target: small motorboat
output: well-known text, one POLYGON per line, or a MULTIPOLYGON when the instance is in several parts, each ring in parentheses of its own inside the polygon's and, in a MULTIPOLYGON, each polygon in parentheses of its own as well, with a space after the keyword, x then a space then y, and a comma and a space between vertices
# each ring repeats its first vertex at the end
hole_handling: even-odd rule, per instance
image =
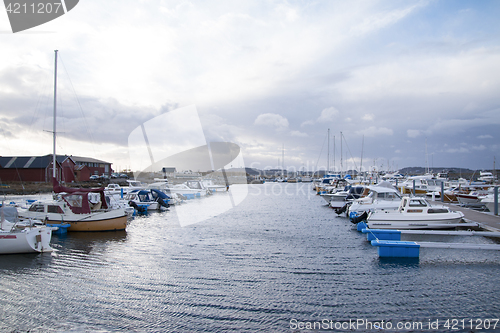
POLYGON ((53 187, 55 193, 59 193, 59 197, 52 200, 36 201, 27 209, 19 212, 20 216, 26 218, 39 219, 49 224, 58 225, 67 223, 70 224, 68 231, 108 231, 125 230, 127 223, 127 212, 122 208, 111 209, 108 205, 103 188, 94 189, 76 188, 69 188, 61 186, 57 180, 53 177, 53 187))
POLYGON ((0 254, 38 253, 43 252, 49 252, 53 251, 50 245, 52 235, 52 231, 58 229, 44 225, 41 221, 33 220, 19 220, 16 207, 2 207, 1 209, 2 218, 0 224, 0 254))
POLYGON ((376 185, 368 186, 369 192, 367 196, 354 200, 348 208, 347 213, 350 219, 367 212, 379 210, 396 210, 399 208, 402 198, 398 190, 387 181, 383 181, 376 185))
POLYGON ((451 211, 448 206, 440 205, 431 205, 425 198, 419 197, 403 197, 398 210, 377 210, 368 214, 367 221, 368 227, 374 229, 443 229, 456 227, 460 224, 464 215, 462 212, 451 211))
POLYGON ((124 200, 131 206, 138 210, 138 207, 146 207, 147 211, 156 210, 164 210, 168 209, 169 205, 169 199, 171 198, 161 191, 156 189, 150 189, 148 190, 132 190, 125 196, 124 200))

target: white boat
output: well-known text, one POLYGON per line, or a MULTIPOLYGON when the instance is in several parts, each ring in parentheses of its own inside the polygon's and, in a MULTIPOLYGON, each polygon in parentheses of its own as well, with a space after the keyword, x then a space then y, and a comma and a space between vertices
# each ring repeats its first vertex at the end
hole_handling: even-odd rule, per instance
POLYGON ((490 172, 486 172, 480 171, 480 175, 478 179, 478 181, 482 181, 488 183, 493 183, 495 180, 495 176, 490 172))
POLYGON ((432 179, 433 177, 430 173, 425 175, 408 177, 404 182, 398 184, 398 188, 403 195, 405 194, 426 195, 427 192, 436 190, 435 186, 428 186, 427 181, 432 179))
POLYGON ((130 191, 134 190, 145 189, 147 186, 148 185, 141 182, 142 181, 134 180, 127 180, 128 186, 129 187, 123 187, 124 191, 124 193, 128 193, 130 191))
POLYGON ((359 186, 346 186, 344 190, 331 194, 322 194, 321 196, 324 198, 329 198, 329 206, 334 209, 339 209, 343 207, 347 204, 352 202, 353 200, 358 199, 367 195, 368 191, 367 187, 357 185, 359 186))
POLYGON ((468 193, 460 193, 456 194, 456 197, 460 205, 468 207, 479 208, 484 208, 484 204, 480 201, 486 197, 488 193, 485 191, 477 190, 473 190, 468 193))
MULTIPOLYGON (((488 193, 487 196, 481 199, 481 203, 486 206, 486 207, 489 211, 493 213, 495 210, 495 204, 493 188, 492 189, 491 193, 488 193)), ((500 212, 500 194, 497 198, 497 212, 500 212)))
POLYGON ((42 224, 36 224, 34 220, 20 221, 17 216, 17 209, 14 207, 2 207, 2 218, 0 224, 0 254, 34 253, 46 252, 50 252, 53 250, 50 245, 50 241, 52 236, 52 230, 57 228, 48 227, 42 224))
POLYGON ((368 186, 369 192, 367 196, 354 200, 350 205, 347 212, 350 218, 361 215, 365 212, 369 212, 377 210, 396 210, 399 208, 402 198, 398 190, 387 181, 383 181, 379 183, 380 184, 368 186))
POLYGON ((202 179, 201 181, 204 187, 207 189, 211 192, 225 192, 229 190, 229 185, 226 186, 222 185, 216 185, 213 179, 202 179))
POLYGON ((157 189, 162 191, 172 198, 179 195, 186 199, 190 199, 197 198, 207 195, 207 193, 211 193, 204 187, 201 181, 197 180, 189 180, 181 184, 174 185, 169 183, 165 180, 160 180, 147 186, 148 189, 157 189))
POLYGON ((114 183, 110 183, 109 185, 104 188, 104 193, 107 195, 125 194, 127 193, 129 189, 127 188, 122 187, 118 184, 114 183))
POLYGON ((169 202, 170 198, 166 194, 159 190, 155 189, 150 189, 148 190, 135 190, 131 191, 125 195, 124 200, 129 205, 140 211, 163 210, 167 210, 169 206, 169 202))
POLYGON ((465 215, 461 212, 451 211, 447 206, 439 205, 432 206, 425 198, 417 197, 403 197, 397 210, 393 211, 385 210, 370 212, 367 218, 367 225, 373 229, 436 229, 451 228, 457 226, 465 215))
POLYGON ((61 193, 60 197, 56 199, 35 202, 26 210, 19 211, 19 216, 26 218, 38 219, 51 224, 59 224, 66 223, 71 224, 67 231, 102 231, 125 230, 127 223, 127 214, 124 208, 113 209, 109 208, 102 188, 96 189, 68 188, 60 186, 54 178, 54 193, 61 193))

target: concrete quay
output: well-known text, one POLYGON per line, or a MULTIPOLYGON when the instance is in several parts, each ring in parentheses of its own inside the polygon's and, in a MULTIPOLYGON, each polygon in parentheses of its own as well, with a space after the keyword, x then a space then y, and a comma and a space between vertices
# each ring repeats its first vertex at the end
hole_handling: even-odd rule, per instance
POLYGON ((496 232, 500 232, 500 216, 489 213, 477 211, 469 208, 462 207, 456 204, 444 203, 440 201, 433 201, 432 203, 437 205, 440 204, 450 207, 450 209, 457 211, 461 211, 464 215, 464 219, 468 222, 475 222, 479 223, 482 228, 487 230, 496 232))

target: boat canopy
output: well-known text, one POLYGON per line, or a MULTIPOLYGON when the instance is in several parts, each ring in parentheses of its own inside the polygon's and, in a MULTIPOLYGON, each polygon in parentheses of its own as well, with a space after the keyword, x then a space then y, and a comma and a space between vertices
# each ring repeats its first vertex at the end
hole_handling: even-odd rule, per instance
POLYGON ((83 188, 71 188, 60 186, 59 182, 53 177, 53 191, 56 193, 60 193, 64 192, 68 194, 62 196, 63 200, 69 205, 71 210, 76 214, 87 214, 96 209, 108 209, 106 198, 104 192, 104 188, 91 188, 87 189, 83 188), (100 196, 100 202, 94 203, 89 202, 89 193, 98 193, 100 196))

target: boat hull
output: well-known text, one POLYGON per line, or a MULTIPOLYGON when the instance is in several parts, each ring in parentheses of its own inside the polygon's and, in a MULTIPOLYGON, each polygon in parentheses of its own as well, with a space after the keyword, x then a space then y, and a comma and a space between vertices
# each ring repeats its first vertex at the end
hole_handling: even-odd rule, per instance
POLYGON ((48 218, 46 222, 55 225, 63 223, 67 223, 71 225, 67 230, 71 232, 94 231, 112 231, 125 230, 127 223, 127 215, 115 217, 94 219, 88 218, 87 219, 83 218, 79 220, 67 220, 61 221, 61 219, 52 219, 48 218))
POLYGON ((437 223, 419 222, 400 222, 402 223, 394 222, 378 222, 374 223, 368 222, 367 224, 370 229, 384 229, 407 230, 412 230, 429 229, 433 230, 438 229, 448 229, 458 227, 462 224, 466 224, 467 223, 453 222, 441 222, 437 223))
POLYGON ((377 229, 436 229, 451 228, 462 221, 463 215, 461 212, 453 212, 451 213, 447 213, 446 216, 432 218, 424 218, 421 216, 390 216, 393 215, 402 215, 400 214, 379 214, 383 216, 370 216, 367 221, 368 228, 377 229))
POLYGON ((32 228, 17 232, 0 232, 0 254, 34 253, 46 252, 50 252, 54 250, 50 246, 50 242, 52 234, 52 228, 39 227, 41 228, 32 228))

